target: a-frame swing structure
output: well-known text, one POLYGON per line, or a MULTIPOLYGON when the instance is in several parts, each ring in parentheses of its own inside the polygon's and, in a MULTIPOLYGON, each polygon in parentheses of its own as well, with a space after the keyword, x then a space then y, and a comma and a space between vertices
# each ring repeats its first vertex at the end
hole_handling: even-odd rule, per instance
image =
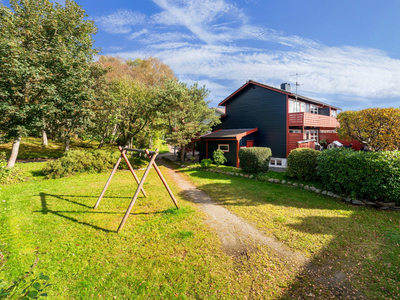
POLYGON ((127 148, 118 147, 121 154, 110 175, 103 190, 100 195, 94 207, 95 210, 99 206, 100 202, 104 195, 123 157, 127 164, 134 178, 138 185, 138 187, 122 220, 118 228, 117 232, 119 232, 123 227, 131 211, 140 192, 141 191, 146 198, 146 194, 144 190, 143 185, 145 181, 152 166, 153 166, 160 178, 169 194, 175 205, 178 210, 179 208, 177 202, 173 194, 163 176, 155 161, 158 154, 158 149, 155 151, 127 148), (140 182, 131 165, 126 155, 128 152, 133 152, 144 153, 150 160, 150 161, 140 182))

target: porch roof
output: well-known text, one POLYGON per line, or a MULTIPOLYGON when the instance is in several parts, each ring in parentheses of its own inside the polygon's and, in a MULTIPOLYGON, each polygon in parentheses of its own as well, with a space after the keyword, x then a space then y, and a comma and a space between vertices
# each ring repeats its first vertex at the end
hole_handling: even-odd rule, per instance
POLYGON ((213 132, 206 134, 200 137, 202 139, 234 139, 239 140, 243 137, 250 134, 255 132, 258 131, 258 128, 246 128, 242 129, 225 129, 217 130, 213 132))

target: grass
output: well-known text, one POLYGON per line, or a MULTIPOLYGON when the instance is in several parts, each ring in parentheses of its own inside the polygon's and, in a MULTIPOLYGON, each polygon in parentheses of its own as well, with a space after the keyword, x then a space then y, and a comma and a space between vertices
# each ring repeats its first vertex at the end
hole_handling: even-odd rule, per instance
MULTIPOLYGON (((284 286, 290 274, 286 268, 278 268, 285 263, 276 257, 273 263, 265 258, 274 255, 266 251, 250 262, 245 258, 233 259, 222 251, 218 237, 204 222, 204 216, 193 203, 186 201, 168 176, 164 168, 160 168, 181 205, 177 211, 153 169, 144 187, 148 195, 147 199, 140 195, 122 231, 117 234, 116 230, 128 206, 137 186, 129 171, 118 171, 97 210, 92 209, 108 177, 109 173, 95 174, 81 174, 67 178, 44 180, 40 170, 41 163, 19 164, 22 174, 31 177, 29 181, 0 187, 0 251, 5 257, 0 263, 0 278, 9 282, 28 270, 36 256, 40 260, 34 272, 48 275, 52 284, 46 291, 51 299, 241 299, 250 292, 256 295, 278 295, 282 291, 275 286, 284 286), (271 286, 254 289, 254 276, 271 286), (250 264, 259 261, 260 270, 256 273, 250 264)), ((138 172, 139 177, 144 173, 138 172)))
MULTIPOLYGON (((23 137, 20 146, 19 150, 18 159, 31 159, 44 158, 42 159, 57 158, 63 156, 64 152, 64 144, 60 142, 49 140, 49 145, 45 147, 43 146, 40 138, 28 137, 23 137)), ((84 142, 86 141, 71 141, 70 148, 72 150, 93 150, 97 149, 99 143, 94 141, 84 142)), ((161 140, 157 140, 154 145, 154 151, 157 147, 160 153, 164 153, 169 151, 166 142, 161 140)), ((4 144, 0 144, 0 151, 5 151, 8 158, 10 155, 12 146, 12 142, 4 144)), ((117 145, 113 144, 105 144, 101 149, 105 150, 109 150, 118 151, 117 145)))
POLYGON ((294 251, 299 252, 308 257, 318 270, 313 272, 300 272, 295 279, 290 282, 283 297, 289 299, 304 295, 313 294, 323 298, 337 295, 327 291, 326 283, 322 283, 318 277, 327 276, 333 272, 343 272, 348 283, 347 288, 352 285, 363 295, 371 299, 399 299, 400 273, 400 213, 395 211, 379 211, 370 208, 347 205, 327 197, 297 188, 284 186, 196 170, 185 169, 181 172, 187 175, 194 184, 208 194, 216 201, 236 214, 252 223, 268 236, 273 236, 294 251))

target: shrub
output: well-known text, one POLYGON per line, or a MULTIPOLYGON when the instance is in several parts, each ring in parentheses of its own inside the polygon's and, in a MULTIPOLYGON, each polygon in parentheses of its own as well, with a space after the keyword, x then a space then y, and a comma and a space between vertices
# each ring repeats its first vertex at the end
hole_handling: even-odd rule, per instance
POLYGON ((7 164, 6 157, 6 153, 4 152, 0 152, 0 182, 3 182, 7 180, 8 176, 9 176, 10 170, 6 168, 7 164))
POLYGON ((311 181, 316 181, 319 179, 317 173, 317 159, 320 153, 320 151, 308 148, 299 148, 292 150, 289 154, 287 158, 287 175, 290 177, 296 178, 300 180, 311 181))
POLYGON ((272 155, 271 149, 266 147, 253 147, 249 148, 240 148, 239 153, 240 165, 243 171, 250 173, 268 172, 269 168, 269 162, 272 155))
MULTIPOLYGON (((106 170, 113 168, 120 154, 119 152, 112 152, 101 150, 90 151, 76 150, 72 150, 63 155, 64 156, 57 160, 48 162, 42 171, 48 177, 57 178, 84 172, 94 173, 99 172, 103 172, 106 170)), ((143 166, 147 160, 146 158, 128 157, 129 161, 134 168, 143 166)), ((124 159, 122 159, 119 168, 122 169, 127 169, 128 167, 124 159)))
POLYGON ((344 193, 349 194, 354 197, 367 198, 387 202, 395 202, 400 205, 400 151, 389 151, 371 152, 355 151, 341 148, 323 151, 318 158, 318 174, 324 185, 330 190, 339 193, 344 193))
POLYGON ((227 162, 227 160, 225 156, 223 151, 219 149, 218 149, 213 152, 213 160, 215 164, 216 164, 218 168, 220 164, 221 165, 222 165, 227 162))
POLYGON ((210 159, 203 159, 201 162, 201 167, 206 168, 210 167, 212 163, 212 160, 210 159))

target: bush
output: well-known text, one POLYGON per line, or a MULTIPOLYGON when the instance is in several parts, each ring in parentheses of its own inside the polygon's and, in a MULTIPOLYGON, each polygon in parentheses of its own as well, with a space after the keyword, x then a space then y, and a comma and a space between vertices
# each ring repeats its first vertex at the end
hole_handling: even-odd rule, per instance
POLYGON ((218 149, 213 152, 213 160, 215 164, 216 164, 218 168, 220 164, 221 165, 222 165, 227 162, 227 160, 225 156, 223 151, 219 149, 218 149))
POLYGON ((210 167, 212 163, 212 160, 210 159, 203 159, 201 162, 201 167, 206 168, 210 167))
POLYGON ((4 152, 0 152, 0 182, 2 183, 6 181, 10 173, 10 170, 5 167, 7 166, 6 153, 4 152))
POLYGON ((388 151, 372 152, 354 151, 347 149, 340 148, 323 151, 318 158, 318 173, 324 185, 330 190, 339 193, 344 193, 356 197, 371 199, 387 202, 395 202, 400 205, 400 151, 388 151))
POLYGON ((240 148, 239 153, 240 165, 242 170, 249 173, 253 173, 268 172, 269 168, 269 162, 272 155, 271 149, 266 147, 252 147, 250 148, 240 148))
MULTIPOLYGON (((79 173, 87 172, 90 173, 97 173, 112 169, 120 156, 120 152, 112 152, 101 150, 90 151, 76 150, 72 150, 63 155, 64 156, 57 160, 48 162, 42 171, 47 177, 58 178, 79 173)), ((144 166, 148 160, 144 158, 134 157, 128 157, 132 167, 136 168, 144 166)), ((127 169, 128 167, 124 159, 122 159, 119 168, 122 169, 127 169)))
POLYGON ((296 178, 300 180, 311 181, 316 181, 319 179, 317 173, 317 158, 321 152, 313 149, 307 148, 299 148, 292 150, 289 154, 287 158, 287 175, 290 177, 296 178))

